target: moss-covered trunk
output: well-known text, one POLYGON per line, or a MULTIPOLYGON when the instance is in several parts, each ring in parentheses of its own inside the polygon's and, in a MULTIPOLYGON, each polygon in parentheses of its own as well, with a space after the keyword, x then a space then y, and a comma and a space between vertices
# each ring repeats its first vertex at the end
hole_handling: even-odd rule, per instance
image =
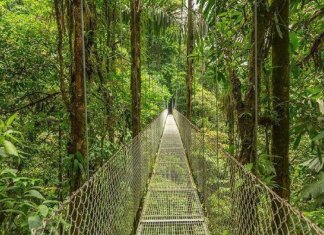
MULTIPOLYGON (((282 1, 276 1, 274 6, 275 14, 275 20, 273 29, 272 50, 272 83, 273 105, 273 109, 276 116, 276 120, 272 128, 272 141, 271 152, 276 174, 275 179, 276 186, 274 190, 279 196, 289 201, 290 193, 289 160, 289 81, 289 27, 289 0, 284 0, 282 1)), ((275 216, 274 222, 279 225, 281 221, 286 221, 283 217, 287 214, 281 208, 278 212, 278 206, 273 204, 275 216)), ((287 226, 282 224, 283 234, 287 233, 287 226)))
POLYGON ((191 121, 192 115, 192 95, 193 69, 193 63, 194 61, 192 56, 194 48, 194 39, 193 18, 193 0, 188 0, 188 14, 187 31, 188 29, 187 35, 188 33, 187 40, 187 66, 186 87, 186 114, 187 118, 191 121))
POLYGON ((141 126, 141 44, 140 46, 141 40, 141 36, 140 35, 141 31, 140 22, 141 24, 140 15, 141 15, 140 0, 131 0, 130 6, 131 10, 131 54, 132 58, 131 71, 131 87, 132 103, 131 107, 132 115, 132 132, 133 138, 139 134, 141 126))
MULTIPOLYGON (((85 88, 84 40, 83 31, 83 7, 82 0, 73 0, 72 4, 74 20, 74 33, 73 56, 72 65, 73 71, 71 79, 71 114, 70 112, 71 129, 69 150, 69 154, 73 155, 72 159, 70 172, 71 192, 75 191, 83 184, 85 177, 82 172, 82 167, 87 168, 87 152, 86 129, 86 111, 85 88), (78 162, 78 164, 74 163, 78 162)), ((82 216, 80 211, 82 211, 80 199, 79 197, 73 204, 71 204, 70 212, 74 222, 73 223, 70 230, 71 234, 81 234, 80 221, 82 216), (77 208, 72 208, 78 205, 80 206, 77 208)))
POLYGON ((273 29, 272 52, 272 93, 274 98, 273 101, 273 109, 276 114, 276 120, 272 130, 272 145, 271 152, 274 157, 273 160, 276 172, 275 180, 278 186, 274 189, 278 195, 285 199, 289 199, 290 192, 289 167, 289 104, 289 47, 289 0, 285 0, 277 3, 275 7, 275 11, 277 15, 278 22, 274 25, 273 29))
MULTIPOLYGON (((73 73, 71 79, 71 112, 70 116, 71 124, 71 140, 69 148, 69 153, 74 155, 74 159, 78 161, 81 164, 85 165, 87 161, 87 154, 86 131, 86 113, 85 90, 85 83, 84 58, 83 33, 82 16, 83 12, 82 7, 82 0, 73 0, 74 26, 74 55, 72 63, 73 63, 73 73)), ((82 184, 82 176, 80 167, 76 168, 78 169, 73 169, 72 173, 71 184, 71 191, 78 189, 82 184)))

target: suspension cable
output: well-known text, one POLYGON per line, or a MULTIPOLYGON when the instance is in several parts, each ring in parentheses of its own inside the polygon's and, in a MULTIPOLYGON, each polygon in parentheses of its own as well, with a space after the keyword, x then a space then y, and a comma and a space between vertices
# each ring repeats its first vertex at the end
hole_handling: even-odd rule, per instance
POLYGON ((86 170, 86 178, 89 179, 89 149, 88 130, 88 118, 87 91, 87 87, 86 68, 86 62, 85 49, 85 45, 84 18, 84 7, 83 0, 81 0, 81 13, 80 11, 81 16, 81 20, 82 40, 82 49, 83 53, 82 53, 83 73, 84 92, 85 114, 84 112, 85 130, 85 137, 86 153, 87 159, 85 168, 86 170))
MULTIPOLYGON (((217 5, 218 1, 216 0, 215 0, 214 15, 214 24, 215 40, 214 45, 215 49, 215 65, 214 69, 215 77, 215 106, 216 110, 215 114, 216 124, 216 166, 218 170, 220 169, 219 158, 219 107, 218 103, 219 95, 218 73, 218 50, 217 45, 218 47, 217 40, 217 5)), ((220 198, 218 194, 217 201, 218 208, 222 208, 220 206, 220 198)), ((219 188, 219 181, 218 183, 218 188, 217 193, 220 193, 219 188)))
POLYGON ((219 149, 218 151, 219 143, 219 107, 218 103, 219 93, 218 74, 218 54, 217 45, 218 47, 217 40, 217 0, 215 0, 214 17, 214 22, 215 40, 214 44, 215 50, 215 65, 214 69, 215 77, 215 104, 216 110, 215 114, 216 124, 216 150, 217 166, 219 163, 218 161, 219 157, 219 149))
POLYGON ((205 104, 204 95, 205 75, 205 52, 204 47, 205 45, 204 40, 205 42, 203 27, 203 21, 202 14, 201 12, 200 19, 201 40, 202 46, 202 50, 201 69, 201 93, 202 119, 202 154, 203 164, 202 168, 203 172, 203 199, 206 203, 207 200, 206 195, 206 180, 207 182, 206 175, 206 168, 205 149, 205 111, 204 102, 205 104))
POLYGON ((177 83, 176 94, 174 108, 177 108, 178 98, 179 100, 180 87, 179 78, 180 74, 181 60, 182 59, 181 55, 181 51, 182 47, 181 48, 182 42, 182 30, 183 24, 182 26, 183 20, 183 16, 184 4, 184 0, 182 0, 181 5, 181 17, 179 27, 179 37, 178 54, 177 79, 177 83))
POLYGON ((254 5, 254 12, 255 10, 254 17, 254 28, 255 26, 254 35, 254 43, 255 57, 254 64, 255 62, 254 70, 255 76, 254 80, 255 100, 255 123, 254 143, 254 153, 253 164, 255 168, 257 156, 257 146, 258 126, 258 91, 258 43, 258 0, 255 0, 254 5))

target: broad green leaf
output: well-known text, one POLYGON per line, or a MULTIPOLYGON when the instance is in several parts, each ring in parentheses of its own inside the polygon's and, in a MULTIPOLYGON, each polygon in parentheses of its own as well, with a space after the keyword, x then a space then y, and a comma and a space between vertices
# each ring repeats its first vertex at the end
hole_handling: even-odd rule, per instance
POLYGON ((27 192, 27 196, 33 197, 38 199, 45 200, 44 196, 38 191, 36 190, 30 190, 27 192))
POLYGON ((317 141, 323 139, 324 137, 324 131, 321 132, 312 139, 313 141, 317 141))
POLYGON ((313 158, 306 161, 301 164, 303 166, 308 167, 308 168, 317 172, 321 171, 322 167, 323 169, 324 162, 320 159, 316 157, 317 158, 313 158))
POLYGON ((17 150, 16 148, 10 141, 4 140, 3 144, 4 144, 5 151, 10 155, 17 156, 19 155, 17 150))
POLYGON ((0 157, 8 157, 8 155, 5 150, 4 147, 0 147, 0 157))
POLYGON ((249 163, 244 166, 247 171, 251 172, 253 167, 253 163, 249 163))
POLYGON ((299 45, 299 41, 296 33, 292 32, 290 34, 290 41, 291 47, 293 51, 297 51, 295 50, 297 49, 299 45))
POLYGON ((301 139, 303 133, 300 133, 296 138, 293 145, 293 149, 296 150, 298 147, 300 143, 301 139))
POLYGON ((44 203, 42 204, 57 204, 60 202, 56 200, 46 200, 42 202, 44 203))
POLYGON ((308 197, 316 198, 323 194, 324 192, 324 172, 321 172, 319 176, 317 181, 308 185, 306 185, 302 191, 302 197, 305 198, 310 198, 308 197))
POLYGON ((25 213, 23 211, 12 209, 5 209, 7 210, 2 210, 2 212, 11 213, 24 215, 25 217, 25 213))
POLYGON ((6 125, 7 127, 11 125, 15 119, 17 115, 17 113, 16 113, 13 115, 7 120, 6 125))
POLYGON ((9 174, 14 177, 15 177, 17 172, 19 171, 15 169, 6 169, 2 171, 1 171, 0 175, 9 174))
POLYGON ((31 216, 30 217, 29 215, 28 220, 29 229, 33 229, 41 226, 42 225, 42 221, 40 217, 41 216, 35 215, 31 216))
POLYGON ((45 205, 40 205, 39 207, 38 205, 38 210, 43 217, 46 217, 48 214, 49 210, 47 206, 45 205))

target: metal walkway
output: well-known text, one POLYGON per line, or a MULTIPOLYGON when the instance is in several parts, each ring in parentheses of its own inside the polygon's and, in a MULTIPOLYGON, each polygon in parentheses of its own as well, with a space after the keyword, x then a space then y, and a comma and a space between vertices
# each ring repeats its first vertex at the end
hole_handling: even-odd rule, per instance
POLYGON ((145 197, 143 210, 137 231, 137 235, 157 235, 183 235, 187 234, 194 235, 205 235, 209 233, 206 225, 203 211, 191 173, 177 126, 173 116, 169 115, 167 118, 155 166, 146 197, 145 197))

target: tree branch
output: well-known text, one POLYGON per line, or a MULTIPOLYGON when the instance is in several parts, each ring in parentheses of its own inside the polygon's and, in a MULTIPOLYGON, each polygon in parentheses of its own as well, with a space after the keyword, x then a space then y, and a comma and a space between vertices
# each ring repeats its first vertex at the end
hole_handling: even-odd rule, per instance
POLYGON ((309 54, 300 61, 297 65, 303 68, 310 60, 320 49, 323 41, 324 41, 324 33, 321 33, 316 39, 311 48, 309 54))
POLYGON ((55 92, 55 93, 47 95, 46 97, 40 99, 33 102, 27 104, 21 107, 16 108, 11 110, 6 111, 2 111, 0 114, 2 115, 7 114, 11 114, 33 106, 37 104, 45 101, 49 99, 55 98, 56 96, 60 94, 60 92, 55 92))

